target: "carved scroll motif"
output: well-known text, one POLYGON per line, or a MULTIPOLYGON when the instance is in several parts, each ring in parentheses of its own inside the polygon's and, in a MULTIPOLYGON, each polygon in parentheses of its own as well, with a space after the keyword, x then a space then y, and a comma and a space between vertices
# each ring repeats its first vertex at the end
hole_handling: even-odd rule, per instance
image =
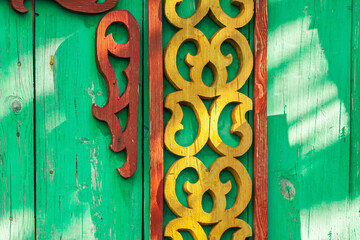
POLYGON ((24 13, 28 12, 28 8, 27 10, 24 5, 24 0, 9 0, 10 4, 13 9, 14 10, 18 12, 19 13, 24 13))
POLYGON ((254 6, 253 0, 233 0, 232 4, 239 6, 240 12, 237 17, 232 18, 225 14, 220 6, 219 0, 205 0, 199 1, 197 10, 191 17, 184 19, 178 16, 174 7, 179 4, 179 0, 165 0, 165 15, 169 22, 180 29, 172 38, 165 49, 164 64, 165 73, 168 80, 177 90, 166 97, 164 106, 171 111, 172 115, 166 126, 164 140, 166 148, 174 154, 183 157, 172 165, 166 174, 164 190, 165 199, 169 207, 178 218, 169 222, 165 228, 165 236, 174 239, 183 239, 179 231, 189 231, 194 239, 220 239, 224 232, 230 228, 238 228, 232 239, 244 239, 253 235, 250 226, 245 222, 237 218, 244 210, 250 201, 252 189, 251 179, 244 166, 234 157, 239 157, 246 153, 252 144, 252 129, 245 117, 246 113, 252 109, 252 102, 250 98, 238 92, 250 76, 253 66, 253 56, 249 44, 246 39, 237 29, 247 24, 253 16, 254 6), (199 125, 198 133, 193 143, 188 146, 182 146, 176 142, 175 137, 176 133, 184 128, 181 123, 183 116, 181 105, 189 106, 195 114, 199 125), (229 103, 235 103, 232 113, 232 121, 231 134, 235 134, 240 137, 240 143, 235 147, 229 146, 222 141, 218 132, 218 122, 222 111, 229 103), (192 168, 196 170, 199 178, 195 185, 185 181, 184 190, 188 195, 188 207, 183 206, 178 200, 175 190, 176 177, 187 168, 192 168), (197 48, 196 55, 186 54, 185 61, 190 70, 190 81, 184 79, 177 68, 177 54, 181 45, 188 41, 193 42, 197 48), (232 189, 231 182, 221 183, 219 176, 222 171, 228 171, 234 176, 238 190, 234 206, 226 210, 226 194, 232 189), (223 43, 230 43, 236 51, 239 63, 237 75, 232 80, 227 81, 228 76, 227 67, 234 61, 231 54, 224 56, 220 49, 223 43), (194 156, 207 144, 222 157, 218 158, 208 169, 194 156), (204 34, 195 26, 208 14, 221 28, 208 40, 204 34), (202 73, 206 65, 210 67, 214 75, 214 79, 211 86, 205 85, 202 78, 202 73), (204 211, 202 205, 202 198, 207 191, 213 199, 213 208, 210 213, 204 211), (207 237, 201 225, 214 225, 207 237), (213 101, 208 111, 205 105, 203 99, 212 99, 213 101))
MULTIPOLYGON (((71 11, 82 13, 95 14, 105 12, 115 7, 118 1, 119 0, 106 0, 105 2, 101 3, 97 3, 97 0, 55 0, 58 4, 67 9, 71 11)), ((24 13, 28 12, 24 5, 24 0, 9 0, 10 2, 11 7, 16 11, 20 13, 24 13)))
POLYGON ((99 120, 105 121, 110 129, 112 140, 109 146, 111 150, 115 152, 126 151, 126 160, 123 166, 117 169, 120 175, 127 178, 133 175, 136 170, 137 166, 138 126, 138 108, 139 86, 139 59, 140 37, 139 27, 134 17, 127 11, 118 11, 109 12, 100 22, 97 29, 96 40, 96 58, 98 69, 106 81, 107 86, 108 98, 105 106, 101 107, 94 104, 92 110, 93 116, 99 120), (109 54, 115 57, 129 59, 129 65, 123 72, 127 80, 127 86, 125 91, 120 98, 119 93, 119 89, 115 73, 109 61, 109 54), (112 23, 120 23, 124 24, 129 35, 129 39, 127 43, 123 44, 119 44, 115 42, 111 33, 106 36, 106 30, 112 23), (123 131, 122 127, 116 114, 127 107, 128 109, 128 117, 126 127, 123 131))

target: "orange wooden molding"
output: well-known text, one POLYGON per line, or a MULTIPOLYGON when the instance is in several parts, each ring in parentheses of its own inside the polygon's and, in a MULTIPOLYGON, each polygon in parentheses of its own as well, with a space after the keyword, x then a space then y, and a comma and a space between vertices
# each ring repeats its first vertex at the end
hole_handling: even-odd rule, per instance
POLYGON ((96 36, 96 59, 98 70, 105 79, 107 86, 108 98, 105 106, 101 107, 94 104, 92 110, 93 116, 99 120, 105 121, 110 129, 112 140, 109 146, 112 151, 119 152, 125 149, 126 153, 126 160, 123 166, 117 169, 120 175, 127 178, 133 175, 137 167, 138 126, 138 109, 139 87, 139 62, 140 40, 140 30, 135 18, 127 11, 116 10, 109 13, 101 20, 98 26, 96 36), (127 80, 127 86, 125 91, 120 98, 119 91, 116 75, 109 61, 109 54, 115 57, 122 58, 126 58, 130 59, 128 67, 123 72, 127 80), (113 23, 121 23, 125 25, 129 35, 129 39, 127 43, 123 44, 119 44, 115 42, 111 33, 106 36, 106 29, 113 23), (126 126, 123 130, 116 114, 127 107, 128 109, 128 117, 126 126))
MULTIPOLYGON (((115 7, 118 1, 119 0, 106 0, 105 2, 101 3, 96 3, 96 1, 92 0, 55 0, 58 4, 67 9, 71 11, 82 13, 95 14, 101 13, 109 10, 115 7)), ((20 13, 24 13, 28 12, 24 5, 24 0, 9 0, 10 2, 11 7, 16 11, 20 13)))
POLYGON ((254 235, 255 240, 267 240, 267 174, 267 94, 267 45, 268 23, 268 0, 255 0, 254 39, 254 54, 255 58, 254 69, 254 84, 253 91, 254 113, 253 125, 254 135, 253 172, 254 194, 253 227, 254 235))
POLYGON ((149 131, 150 161, 150 200, 149 239, 154 240, 162 240, 163 207, 163 161, 164 157, 163 144, 163 81, 162 26, 162 0, 148 0, 148 48, 149 70, 149 121, 150 127, 149 131))

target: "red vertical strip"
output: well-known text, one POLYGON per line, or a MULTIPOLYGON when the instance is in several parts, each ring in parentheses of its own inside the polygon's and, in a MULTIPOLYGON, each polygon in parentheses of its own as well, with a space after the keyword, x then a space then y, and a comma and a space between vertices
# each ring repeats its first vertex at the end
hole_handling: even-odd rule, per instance
POLYGON ((149 239, 154 240, 158 240, 162 239, 163 202, 163 68, 162 45, 162 0, 148 0, 148 16, 149 28, 148 32, 149 66, 149 115, 150 127, 149 131, 150 149, 150 221, 149 225, 150 231, 150 235, 149 239))
POLYGON ((254 240, 263 240, 267 239, 267 44, 268 22, 268 0, 255 0, 254 42, 254 53, 255 57, 254 72, 254 83, 253 92, 254 106, 254 146, 253 169, 254 195, 254 207, 253 222, 254 240))

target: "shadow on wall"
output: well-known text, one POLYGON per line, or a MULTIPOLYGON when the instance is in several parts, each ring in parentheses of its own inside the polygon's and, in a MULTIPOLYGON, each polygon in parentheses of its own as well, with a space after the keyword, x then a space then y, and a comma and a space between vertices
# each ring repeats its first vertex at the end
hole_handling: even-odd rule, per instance
POLYGON ((269 0, 268 105, 269 181, 269 239, 348 239, 349 231, 349 215, 350 111, 351 8, 351 1, 279 0, 269 0))

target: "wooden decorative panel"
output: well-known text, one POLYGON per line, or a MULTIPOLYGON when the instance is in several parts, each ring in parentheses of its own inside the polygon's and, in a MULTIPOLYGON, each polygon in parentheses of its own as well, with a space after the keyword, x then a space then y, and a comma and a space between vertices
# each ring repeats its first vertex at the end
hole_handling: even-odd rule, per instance
POLYGON ((182 239, 180 231, 188 230, 194 239, 208 239, 202 226, 213 225, 208 237, 210 239, 220 239, 224 232, 232 227, 237 229, 233 235, 233 239, 243 239, 252 236, 252 230, 246 222, 237 218, 245 209, 250 201, 252 190, 251 178, 242 163, 236 158, 245 154, 249 149, 252 143, 252 130, 245 117, 246 113, 252 110, 252 102, 250 98, 237 91, 242 88, 252 72, 253 64, 253 56, 248 41, 238 30, 250 21, 254 12, 254 2, 250 0, 236 2, 240 7, 240 12, 237 17, 232 18, 225 13, 220 6, 219 0, 211 0, 199 1, 197 9, 191 17, 185 19, 180 17, 175 10, 178 0, 165 0, 165 15, 169 22, 179 29, 169 42, 165 50, 164 63, 166 78, 177 91, 169 94, 165 100, 165 108, 169 109, 172 114, 165 128, 164 143, 168 151, 182 158, 174 163, 166 173, 164 187, 164 194, 167 205, 177 217, 166 225, 164 235, 173 239, 182 239), (198 124, 198 133, 194 141, 186 147, 178 143, 175 136, 183 127, 182 122, 184 115, 181 105, 190 107, 195 114, 198 124), (225 107, 231 104, 235 104, 232 113, 232 122, 231 133, 241 138, 237 146, 230 146, 223 142, 219 134, 218 127, 219 118, 225 107), (197 173, 199 179, 196 183, 184 182, 184 191, 188 196, 187 200, 189 207, 184 206, 178 199, 175 190, 175 184, 179 175, 187 168, 193 168, 197 173), (193 42, 198 50, 195 55, 187 54, 184 60, 190 71, 190 81, 185 80, 180 73, 177 64, 177 56, 179 49, 186 42, 193 42), (221 51, 221 46, 225 43, 229 43, 236 51, 239 63, 237 75, 227 82, 228 75, 227 68, 234 60, 231 54, 225 56, 221 51), (227 208, 226 196, 232 188, 230 182, 223 183, 219 180, 221 171, 229 171, 235 179, 237 189, 236 200, 232 207, 227 208), (207 14, 220 28, 209 40, 196 26, 207 14), (207 143, 212 150, 221 156, 210 165, 209 170, 195 155, 201 151, 207 143), (209 212, 204 211, 202 201, 204 193, 209 193, 213 202, 213 209, 209 212), (206 85, 202 77, 203 69, 208 66, 212 71, 214 79, 210 86, 206 85), (208 111, 203 100, 213 100, 208 111))
POLYGON ((112 138, 109 148, 115 152, 126 151, 126 159, 125 163, 122 167, 117 169, 120 175, 127 178, 133 175, 137 167, 138 126, 138 109, 139 87, 139 64, 140 36, 139 27, 134 17, 127 11, 118 10, 108 13, 100 22, 97 29, 96 38, 96 58, 98 69, 106 81, 108 95, 108 99, 105 106, 100 107, 95 104, 93 105, 92 112, 95 118, 106 122, 110 130, 112 138), (120 98, 119 93, 119 89, 115 73, 109 61, 109 55, 120 58, 130 58, 129 66, 123 72, 127 80, 127 88, 120 98), (119 44, 114 41, 112 34, 106 35, 107 28, 114 23, 121 23, 125 25, 129 35, 129 39, 127 43, 123 44, 119 44), (116 114, 128 107, 128 116, 126 128, 122 129, 118 118, 116 114))
MULTIPOLYGON (((58 4, 67 9, 76 12, 92 14, 102 13, 111 9, 114 8, 118 1, 119 0, 107 0, 104 2, 100 3, 96 3, 96 1, 92 0, 55 0, 58 4)), ((24 0, 9 0, 12 8, 16 11, 20 13, 25 13, 29 11, 24 7, 24 0)))

